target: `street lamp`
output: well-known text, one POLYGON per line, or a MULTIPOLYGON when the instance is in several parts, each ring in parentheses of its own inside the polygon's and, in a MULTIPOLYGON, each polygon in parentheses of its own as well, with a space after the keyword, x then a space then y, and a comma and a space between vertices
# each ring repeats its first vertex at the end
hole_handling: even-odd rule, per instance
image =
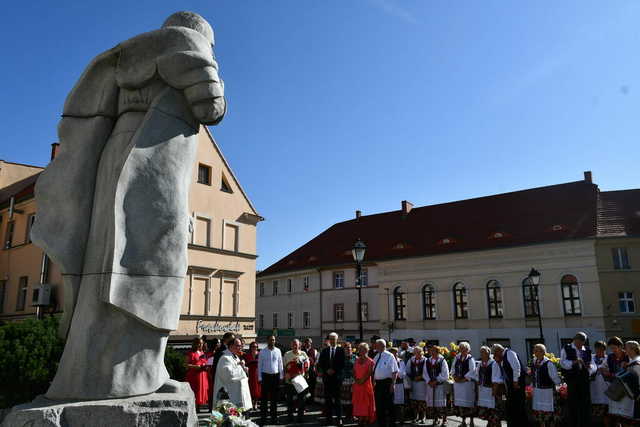
POLYGON ((361 291, 362 285, 361 281, 362 267, 361 267, 365 254, 366 250, 366 246, 362 240, 358 239, 354 244, 352 250, 352 254, 354 261, 356 264, 356 284, 358 291, 358 311, 359 333, 359 339, 361 343, 363 340, 363 327, 362 304, 362 298, 361 291))
POLYGON ((531 285, 535 288, 536 292, 536 309, 538 318, 539 334, 540 337, 539 340, 541 344, 544 344, 544 339, 542 325, 542 321, 539 301, 540 297, 540 293, 539 288, 541 274, 534 268, 532 268, 528 276, 529 281, 531 285))

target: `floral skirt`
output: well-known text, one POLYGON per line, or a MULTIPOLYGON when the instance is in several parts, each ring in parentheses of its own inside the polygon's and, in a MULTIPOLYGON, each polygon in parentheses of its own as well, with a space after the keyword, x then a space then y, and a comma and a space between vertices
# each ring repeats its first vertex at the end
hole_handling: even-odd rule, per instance
POLYGON ((354 379, 352 378, 347 378, 349 379, 344 379, 341 388, 341 401, 342 405, 351 405, 352 403, 352 384, 354 383, 354 379))
POLYGON ((486 421, 488 427, 501 426, 502 415, 500 409, 482 407, 478 407, 477 416, 486 421))
POLYGON ((453 412, 456 415, 460 417, 471 417, 475 416, 476 412, 476 408, 474 407, 469 407, 455 406, 453 412))
POLYGON ((411 407, 414 411, 418 412, 425 413, 427 409, 427 406, 426 401, 422 400, 411 400, 411 407))

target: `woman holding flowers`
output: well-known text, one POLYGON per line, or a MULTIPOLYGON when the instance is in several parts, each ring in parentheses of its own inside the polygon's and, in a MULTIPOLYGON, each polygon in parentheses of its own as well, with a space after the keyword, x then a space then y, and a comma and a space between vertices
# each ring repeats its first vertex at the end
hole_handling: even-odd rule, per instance
POLYGON ((442 420, 442 425, 446 425, 447 421, 447 415, 446 411, 447 405, 447 399, 443 384, 448 380, 449 374, 449 368, 447 362, 440 353, 440 349, 436 346, 429 347, 430 356, 426 362, 423 376, 427 384, 425 397, 427 409, 427 417, 433 419, 433 426, 437 426, 440 417, 442 420))
POLYGON ((470 346, 468 342, 461 342, 458 346, 459 354, 454 358, 451 369, 453 373, 454 404, 456 412, 462 419, 461 426, 466 426, 466 418, 470 417, 470 425, 474 425, 473 417, 475 412, 476 398, 475 384, 474 380, 475 374, 475 362, 470 353, 470 346))
POLYGON ((352 415, 358 419, 358 425, 366 425, 374 422, 376 418, 376 413, 374 393, 372 379, 374 364, 373 360, 368 357, 369 347, 367 343, 363 342, 358 345, 358 357, 354 363, 353 371, 354 377, 354 383, 352 387, 352 415))
POLYGON ((485 345, 480 348, 480 359, 475 371, 475 378, 478 384, 478 397, 477 404, 479 417, 487 421, 487 427, 501 427, 501 419, 498 408, 496 404, 497 388, 496 386, 502 381, 500 369, 491 356, 491 349, 485 345))
POLYGON ((191 351, 186 354, 186 368, 187 366, 186 380, 190 385, 195 395, 196 405, 208 405, 208 391, 209 387, 207 367, 206 365, 207 359, 205 354, 203 351, 203 340, 199 338, 195 338, 192 343, 191 351))
POLYGON ((532 409, 535 420, 543 427, 547 425, 552 425, 559 420, 559 416, 558 407, 556 403, 556 393, 555 386, 561 383, 556 366, 546 356, 546 347, 542 344, 536 344, 534 347, 534 359, 531 371, 532 375, 533 395, 532 409))
POLYGON ((285 380, 289 423, 293 421, 293 414, 297 409, 297 422, 300 423, 304 415, 306 396, 308 392, 308 384, 305 388, 306 382, 304 375, 308 372, 310 361, 306 353, 300 349, 301 344, 298 339, 294 339, 291 343, 291 350, 285 353, 283 360, 285 375, 285 380))

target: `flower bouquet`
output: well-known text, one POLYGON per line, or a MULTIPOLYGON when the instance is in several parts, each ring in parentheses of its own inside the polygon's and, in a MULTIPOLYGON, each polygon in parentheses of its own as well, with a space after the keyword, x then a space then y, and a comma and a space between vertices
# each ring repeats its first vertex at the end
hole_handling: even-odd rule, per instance
POLYGON ((209 426, 232 427, 257 427, 257 424, 248 419, 244 418, 243 413, 243 409, 239 408, 230 401, 228 400, 220 400, 216 407, 212 412, 209 420, 209 426))

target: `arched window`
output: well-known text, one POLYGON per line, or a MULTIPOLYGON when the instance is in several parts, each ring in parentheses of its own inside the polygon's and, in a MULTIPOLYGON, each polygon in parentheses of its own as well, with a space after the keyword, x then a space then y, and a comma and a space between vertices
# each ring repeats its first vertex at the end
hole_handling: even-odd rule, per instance
POLYGON ((459 282, 454 285, 453 291, 455 311, 455 319, 464 319, 468 318, 468 312, 467 307, 468 305, 467 292, 466 288, 463 283, 459 282))
POLYGON ((487 284, 487 298, 490 318, 503 318, 503 309, 501 289, 499 282, 495 280, 490 280, 487 284))
POLYGON ((579 291, 579 285, 576 277, 572 275, 564 275, 561 280, 561 288, 564 311, 565 315, 581 315, 581 307, 579 291))
POLYGON ((428 284, 423 286, 422 291, 423 313, 423 320, 432 320, 436 319, 436 309, 435 292, 433 286, 428 284))
POLYGON ((406 304, 406 294, 402 290, 400 286, 399 286, 394 289, 393 293, 394 303, 394 320, 406 320, 405 314, 406 304))
POLYGON ((522 282, 523 296, 523 300, 525 312, 525 317, 538 317, 538 286, 533 284, 529 278, 525 278, 522 282))

